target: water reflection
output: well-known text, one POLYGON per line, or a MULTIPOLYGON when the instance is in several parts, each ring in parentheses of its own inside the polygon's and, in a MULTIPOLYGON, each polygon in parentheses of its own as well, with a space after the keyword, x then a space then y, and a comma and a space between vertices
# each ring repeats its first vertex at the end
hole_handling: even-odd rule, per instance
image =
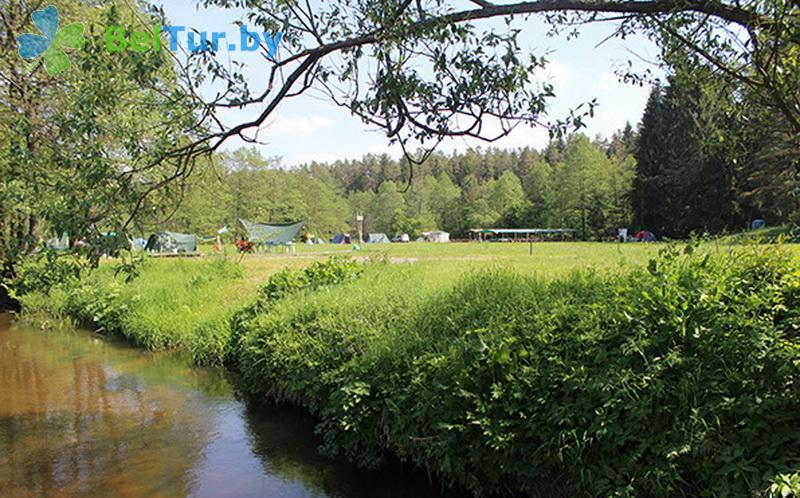
POLYGON ((382 497, 387 498, 460 496, 457 492, 445 493, 439 485, 433 485, 422 472, 412 472, 397 463, 389 464, 385 470, 369 472, 361 470, 356 472, 352 466, 325 458, 316 451, 320 441, 313 437, 296 438, 297 434, 313 434, 314 420, 304 411, 289 407, 272 407, 267 410, 256 406, 249 406, 245 413, 249 436, 252 441, 252 449, 263 463, 265 472, 282 476, 286 479, 300 480, 313 489, 322 491, 321 496, 327 496, 367 498, 382 497), (353 479, 354 474, 359 477, 353 479))
POLYGON ((423 477, 398 469, 370 474, 318 456, 310 419, 301 411, 248 406, 236 400, 222 371, 187 368, 185 362, 171 355, 147 353, 98 338, 86 332, 67 331, 43 332, 13 325, 5 315, 0 318, 0 494, 7 496, 262 496, 300 497, 439 496, 423 477))
POLYGON ((46 334, 12 328, 0 334, 0 487, 10 493, 55 496, 179 496, 188 494, 192 486, 190 469, 201 459, 213 422, 192 407, 193 401, 181 391, 155 386, 146 387, 141 377, 126 372, 126 368, 135 368, 137 361, 130 351, 124 351, 117 360, 117 368, 105 361, 110 352, 104 342, 73 333, 46 334))

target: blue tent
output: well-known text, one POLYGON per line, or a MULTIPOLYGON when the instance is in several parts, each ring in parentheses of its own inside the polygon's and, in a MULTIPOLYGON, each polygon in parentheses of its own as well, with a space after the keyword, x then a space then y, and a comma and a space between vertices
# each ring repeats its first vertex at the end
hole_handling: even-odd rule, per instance
POLYGON ((330 241, 334 244, 350 244, 351 242, 351 238, 349 234, 338 234, 330 241))

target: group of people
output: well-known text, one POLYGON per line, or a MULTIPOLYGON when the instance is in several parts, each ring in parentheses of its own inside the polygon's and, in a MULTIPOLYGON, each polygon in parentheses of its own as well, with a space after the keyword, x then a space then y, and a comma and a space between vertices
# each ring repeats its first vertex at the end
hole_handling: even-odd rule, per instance
POLYGON ((248 254, 252 254, 255 250, 254 243, 251 241, 246 240, 241 236, 236 242, 237 252, 242 253, 248 254))
POLYGON ((621 242, 635 241, 638 242, 655 242, 656 238, 653 233, 645 230, 641 230, 637 232, 634 236, 629 236, 629 230, 626 228, 620 228, 617 232, 618 241, 621 242))

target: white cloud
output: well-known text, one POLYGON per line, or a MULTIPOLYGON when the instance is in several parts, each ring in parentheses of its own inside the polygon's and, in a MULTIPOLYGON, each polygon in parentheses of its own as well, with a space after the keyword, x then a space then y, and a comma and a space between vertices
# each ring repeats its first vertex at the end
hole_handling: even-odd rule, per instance
POLYGON ((565 63, 557 61, 551 61, 544 67, 544 80, 554 85, 562 85, 567 83, 573 78, 573 72, 571 67, 565 63))
POLYGON ((308 116, 289 116, 279 115, 269 123, 264 126, 263 130, 271 134, 283 134, 295 136, 302 136, 306 137, 314 134, 321 130, 332 127, 335 123, 334 120, 322 115, 315 114, 308 116))
POLYGON ((616 74, 606 72, 599 75, 596 80, 596 86, 599 90, 603 92, 607 92, 611 90, 618 90, 622 87, 628 86, 621 82, 616 74))

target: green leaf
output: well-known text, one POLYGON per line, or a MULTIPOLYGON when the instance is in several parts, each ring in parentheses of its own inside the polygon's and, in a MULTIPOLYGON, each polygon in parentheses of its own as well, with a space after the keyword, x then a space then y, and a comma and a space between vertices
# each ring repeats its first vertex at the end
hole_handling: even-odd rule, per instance
POLYGON ((74 23, 65 26, 56 34, 53 45, 60 48, 69 48, 78 49, 83 48, 85 44, 84 31, 84 27, 82 23, 74 23))
POLYGON ((44 60, 46 72, 51 76, 55 76, 59 74, 70 67, 70 62, 66 54, 59 48, 57 48, 54 43, 44 54, 44 60))

